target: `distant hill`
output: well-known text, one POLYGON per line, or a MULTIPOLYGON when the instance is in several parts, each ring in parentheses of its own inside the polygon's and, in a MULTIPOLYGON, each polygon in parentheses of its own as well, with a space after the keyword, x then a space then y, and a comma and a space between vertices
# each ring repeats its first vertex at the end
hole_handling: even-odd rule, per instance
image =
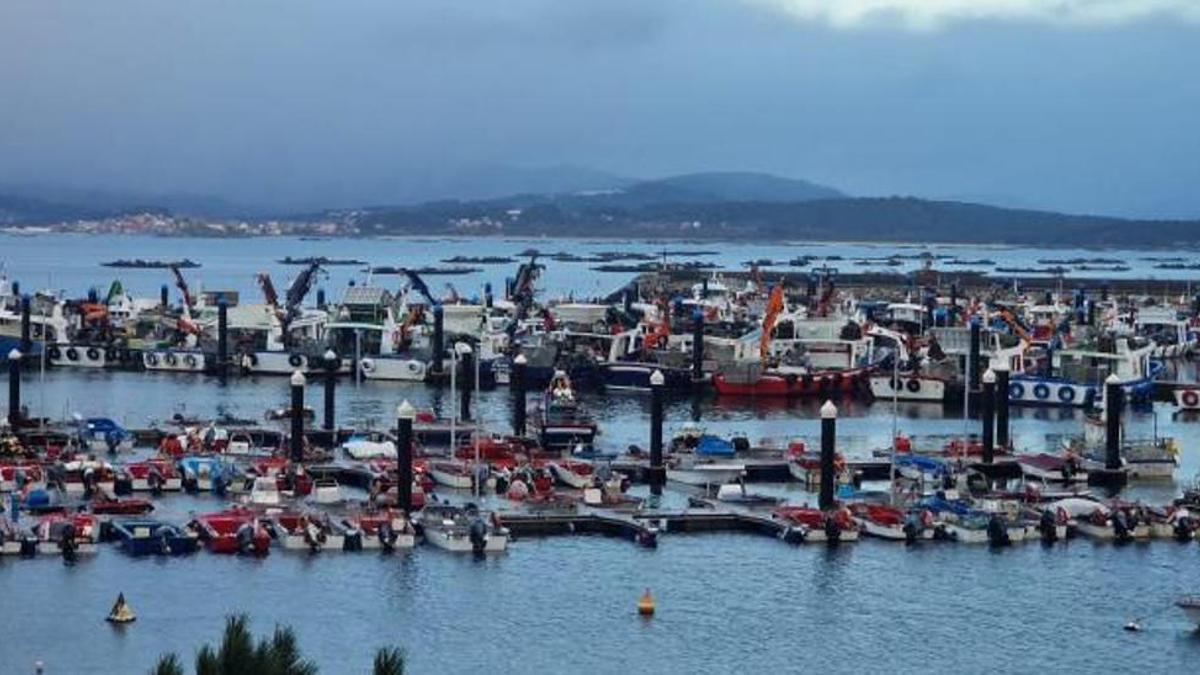
POLYGON ((639 195, 644 202, 704 203, 723 202, 798 202, 847 197, 844 193, 832 188, 797 179, 787 178, 762 173, 744 172, 708 172, 681 175, 636 183, 625 189, 626 194, 639 195))
POLYGON ((1012 209, 960 202, 927 200, 909 197, 816 199, 807 201, 685 201, 672 191, 657 202, 634 205, 606 200, 525 196, 505 200, 431 203, 407 208, 360 212, 353 217, 363 234, 483 234, 711 239, 897 241, 1070 246, 1200 246, 1200 221, 1152 221, 1012 209))
POLYGON ((0 193, 0 225, 38 225, 85 219, 105 218, 125 211, 98 206, 51 201, 20 195, 0 193))

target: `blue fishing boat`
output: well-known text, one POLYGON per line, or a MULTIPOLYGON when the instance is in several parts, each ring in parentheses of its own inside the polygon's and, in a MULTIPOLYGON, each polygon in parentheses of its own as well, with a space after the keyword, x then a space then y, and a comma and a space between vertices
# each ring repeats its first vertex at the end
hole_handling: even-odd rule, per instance
POLYGON ((133 445, 133 435, 112 419, 100 417, 93 417, 82 421, 79 430, 79 437, 82 444, 94 450, 106 450, 113 452, 119 449, 127 449, 133 445))
POLYGON ((196 492, 220 492, 237 478, 236 469, 231 465, 224 463, 219 457, 205 456, 188 456, 179 460, 179 466, 185 490, 196 492))
POLYGON ((123 519, 112 521, 112 530, 122 550, 130 556, 163 555, 184 555, 196 552, 200 546, 197 534, 175 525, 152 519, 123 519))

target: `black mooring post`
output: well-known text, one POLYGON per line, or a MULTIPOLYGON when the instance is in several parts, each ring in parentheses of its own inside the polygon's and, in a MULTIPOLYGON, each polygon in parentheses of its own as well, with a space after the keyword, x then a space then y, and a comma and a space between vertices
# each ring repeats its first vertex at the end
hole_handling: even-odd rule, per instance
POLYGON ((336 429, 336 375, 339 364, 339 359, 336 353, 328 349, 323 355, 324 367, 324 410, 323 429, 331 432, 336 429))
POLYGON ((837 408, 831 401, 827 400, 820 410, 821 421, 820 479, 818 504, 820 509, 825 510, 833 508, 835 503, 834 498, 837 408))
POLYGON ((304 393, 306 382, 305 376, 299 371, 295 371, 291 377, 290 383, 291 388, 290 433, 290 457, 293 462, 299 463, 303 461, 304 407, 304 393))
POLYGON ((1002 451, 1007 451, 1011 449, 1009 414, 1009 406, 1010 372, 1006 367, 995 370, 996 379, 995 392, 995 410, 996 446, 1002 451))
POLYGON ((692 378, 694 384, 703 381, 704 336, 704 313, 698 309, 693 313, 692 358, 692 378))
POLYGON ((18 350, 14 349, 7 354, 8 362, 9 394, 8 419, 10 428, 14 433, 18 430, 21 420, 21 399, 20 386, 22 353, 18 350))
POLYGON ((443 363, 445 347, 444 342, 444 310, 440 303, 434 305, 433 309, 434 327, 434 331, 432 339, 432 350, 433 354, 432 369, 434 373, 441 373, 443 369, 443 363))
POLYGON ((324 288, 318 288, 317 290, 316 297, 317 307, 321 309, 325 309, 326 305, 326 293, 324 288))
POLYGON ((415 410, 406 399, 399 407, 397 411, 397 481, 397 505, 407 513, 412 512, 413 460, 413 424, 415 416, 415 410))
POLYGON ((1106 451, 1106 469, 1113 471, 1120 470, 1122 465, 1121 458, 1121 419, 1123 408, 1124 392, 1119 380, 1115 375, 1110 375, 1105 382, 1106 451))
POLYGON ((519 354, 513 359, 510 383, 510 389, 512 396, 513 420, 513 434, 519 438, 525 436, 527 407, 525 388, 525 371, 527 359, 523 354, 519 354))
POLYGON ((160 305, 161 309, 165 311, 169 306, 169 288, 166 284, 160 285, 160 305))
POLYGON ((661 495, 666 476, 663 453, 663 410, 664 388, 665 379, 661 372, 656 370, 650 377, 651 394, 650 465, 647 477, 653 495, 661 495))
POLYGON ((979 365, 980 357, 981 328, 979 319, 975 316, 970 323, 970 337, 967 369, 969 374, 968 391, 969 407, 974 408, 977 403, 980 387, 981 373, 979 365))
MULTIPOLYGON (((20 303, 20 351, 24 354, 29 354, 32 350, 31 319, 31 299, 29 295, 22 295, 20 303)), ((43 327, 43 347, 47 346, 47 336, 43 327)), ((65 339, 66 336, 55 336, 60 339, 65 339)))
POLYGON ((218 373, 223 380, 225 378, 228 368, 229 361, 228 356, 228 308, 226 300, 223 297, 218 300, 218 333, 217 356, 217 364, 218 373))
POLYGON ((484 285, 484 293, 483 302, 486 309, 491 309, 493 306, 493 296, 491 282, 486 282, 484 285))
POLYGON ((996 380, 996 374, 989 368, 982 377, 982 389, 980 407, 982 427, 981 434, 983 462, 989 464, 994 463, 995 441, 995 402, 997 393, 996 380))
POLYGON ((469 352, 462 354, 459 362, 461 371, 460 375, 458 378, 460 402, 460 418, 465 422, 471 421, 471 397, 474 384, 473 354, 469 352))

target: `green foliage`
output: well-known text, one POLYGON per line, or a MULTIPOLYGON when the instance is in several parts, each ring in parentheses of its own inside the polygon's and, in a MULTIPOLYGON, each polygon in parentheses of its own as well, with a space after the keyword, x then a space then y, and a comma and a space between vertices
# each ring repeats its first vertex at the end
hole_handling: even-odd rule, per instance
MULTIPOLYGON (((303 659, 294 630, 288 627, 277 626, 270 639, 261 639, 256 642, 249 629, 248 618, 244 615, 236 615, 227 618, 220 644, 216 647, 206 644, 198 650, 195 661, 195 675, 317 675, 318 669, 314 662, 303 659)), ((178 658, 173 654, 162 656, 151 675, 183 675, 183 668, 178 658)), ((400 671, 383 671, 403 673, 403 661, 401 656, 400 671)))
POLYGON ((184 675, 183 665, 175 654, 163 654, 159 659, 150 675, 184 675))
POLYGON ((405 671, 405 655, 402 649, 392 647, 387 648, 382 648, 377 652, 375 657, 372 671, 373 675, 404 675, 405 671))

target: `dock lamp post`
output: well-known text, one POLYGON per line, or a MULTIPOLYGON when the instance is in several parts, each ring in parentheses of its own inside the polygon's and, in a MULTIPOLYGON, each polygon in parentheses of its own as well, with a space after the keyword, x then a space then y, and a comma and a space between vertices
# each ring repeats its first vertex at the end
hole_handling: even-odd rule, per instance
POLYGON ((649 378, 651 394, 650 464, 648 476, 648 481, 653 495, 661 495, 662 487, 666 480, 666 472, 663 459, 663 405, 665 378, 661 371, 656 369, 649 378))
POLYGON ((518 437, 524 437, 526 428, 526 413, 525 371, 527 363, 527 358, 523 353, 519 353, 513 360, 513 366, 510 383, 510 388, 513 399, 513 421, 514 435, 518 437))
POLYGON ((21 418, 20 387, 20 373, 22 354, 18 349, 12 349, 8 354, 9 399, 8 418, 10 428, 14 433, 17 429, 21 418))
POLYGON ((338 356, 332 349, 328 349, 323 355, 323 360, 325 369, 324 378, 324 415, 323 426, 326 431, 334 431, 336 427, 335 420, 335 398, 336 374, 339 364, 338 356))
POLYGON ((398 475, 397 496, 397 505, 407 513, 411 513, 412 507, 413 464, 413 425, 416 415, 416 411, 406 398, 396 409, 397 427, 397 471, 398 475))
POLYGON ((819 509, 826 510, 833 508, 834 504, 836 425, 838 410, 831 400, 827 400, 820 409, 821 427, 820 472, 819 497, 819 509))
POLYGON ((995 439, 995 412, 996 382, 997 378, 995 373, 990 367, 982 376, 982 391, 980 412, 982 424, 981 434, 983 462, 989 464, 994 463, 995 439))
POLYGON ((306 379, 302 372, 298 370, 292 374, 290 380, 291 396, 290 429, 291 434, 290 443, 290 455, 292 461, 298 463, 303 461, 304 392, 306 384, 306 379))

